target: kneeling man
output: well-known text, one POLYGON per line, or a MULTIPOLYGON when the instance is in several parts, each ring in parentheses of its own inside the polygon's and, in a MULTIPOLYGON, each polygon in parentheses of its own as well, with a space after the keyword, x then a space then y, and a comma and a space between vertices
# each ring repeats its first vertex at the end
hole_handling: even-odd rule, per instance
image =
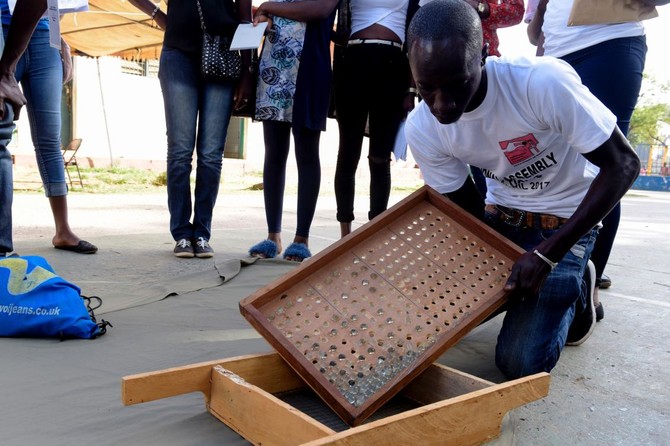
POLYGON ((480 19, 469 4, 461 0, 435 0, 420 9, 412 21, 408 33, 409 58, 413 76, 423 100, 407 119, 406 138, 427 184, 488 223, 499 232, 528 251, 514 264, 505 289, 511 293, 496 349, 496 364, 507 377, 514 378, 553 369, 565 344, 581 344, 591 333, 595 324, 593 297, 594 271, 588 261, 600 222, 631 186, 639 171, 640 161, 616 125, 616 117, 583 86, 578 76, 568 64, 554 58, 486 58, 480 19), (469 176, 468 165, 480 167, 487 177, 488 194, 483 201, 469 176))

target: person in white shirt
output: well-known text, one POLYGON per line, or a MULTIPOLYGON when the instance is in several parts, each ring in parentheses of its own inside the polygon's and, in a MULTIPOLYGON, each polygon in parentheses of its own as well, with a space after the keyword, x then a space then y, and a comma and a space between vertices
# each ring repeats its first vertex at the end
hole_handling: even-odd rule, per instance
MULTIPOLYGON (((348 35, 341 61, 335 63, 337 67, 334 74, 334 99, 340 139, 334 183, 337 208, 336 217, 340 224, 341 237, 347 236, 351 232, 354 213, 356 171, 359 164, 366 127, 369 138, 368 163, 370 175, 368 219, 372 219, 387 209, 391 188, 391 155, 398 130, 408 111, 413 108, 416 95, 416 91, 412 84, 406 55, 403 50, 406 27, 418 6, 419 0, 343 0, 343 6, 350 5, 350 25, 344 33, 348 35)), ((340 8, 346 14, 346 8, 340 8)))
POLYGON ((408 36, 409 62, 415 82, 423 100, 408 117, 405 131, 408 143, 427 184, 488 223, 500 233, 527 250, 514 264, 505 289, 510 295, 496 349, 496 364, 507 377, 514 378, 553 369, 565 344, 579 345, 589 337, 595 324, 595 310, 592 299, 596 273, 588 260, 597 232, 597 226, 633 183, 639 171, 640 161, 616 125, 616 117, 581 84, 579 77, 567 63, 550 58, 486 58, 480 21, 473 9, 461 0, 435 0, 419 10, 410 25, 408 36), (488 192, 483 203, 468 175, 467 163, 481 167, 487 177, 488 192))
MULTIPOLYGON (((618 126, 624 135, 628 134, 629 125, 640 92, 647 51, 645 29, 642 22, 608 23, 578 26, 569 26, 568 23, 574 0, 540 0, 535 13, 528 27, 529 40, 538 46, 538 55, 557 57, 569 63, 579 75, 582 81, 597 98, 615 114, 618 126)), ((610 288, 611 281, 604 271, 612 249, 620 219, 621 207, 618 203, 604 220, 593 251, 592 260, 596 268, 596 287, 603 289, 610 288)), ((667 4, 670 0, 638 0, 651 6, 667 4)), ((603 319, 604 315, 603 305, 597 302, 597 320, 603 319)))

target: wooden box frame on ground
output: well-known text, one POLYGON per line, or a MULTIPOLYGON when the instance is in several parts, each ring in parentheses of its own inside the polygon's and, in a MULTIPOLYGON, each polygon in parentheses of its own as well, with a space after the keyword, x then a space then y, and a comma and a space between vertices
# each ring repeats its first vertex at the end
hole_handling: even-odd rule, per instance
POLYGON ((524 251, 431 188, 424 186, 355 232, 333 244, 294 270, 255 292, 240 303, 241 313, 322 399, 351 427, 361 424, 467 333, 495 312, 508 299, 503 289, 514 262, 524 251))
POLYGON ((333 445, 342 446, 407 445, 412 444, 424 446, 451 445, 455 446, 478 445, 493 439, 499 435, 504 415, 510 410, 546 396, 549 388, 550 377, 548 373, 542 373, 499 384, 495 384, 445 366, 433 364, 403 389, 400 395, 417 403, 419 407, 337 432, 277 397, 284 393, 308 389, 303 380, 275 353, 232 358, 124 377, 122 381, 122 400, 126 406, 198 391, 203 393, 207 410, 251 443, 257 445, 288 446, 314 446, 333 445))

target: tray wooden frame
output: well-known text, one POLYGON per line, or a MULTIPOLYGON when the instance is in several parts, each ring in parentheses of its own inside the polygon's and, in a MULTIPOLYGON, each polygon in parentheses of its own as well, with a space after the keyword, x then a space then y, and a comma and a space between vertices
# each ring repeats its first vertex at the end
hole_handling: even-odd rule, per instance
POLYGON ((452 445, 456 446, 477 445, 493 440, 500 435, 504 415, 510 410, 546 396, 549 389, 550 375, 544 372, 500 384, 495 384, 458 370, 437 364, 432 364, 402 390, 402 395, 419 403, 420 407, 342 431, 336 432, 308 415, 280 400, 275 394, 307 388, 305 383, 279 355, 274 353, 251 355, 206 362, 124 377, 122 381, 122 402, 127 406, 194 392, 202 392, 208 412, 255 445, 292 446, 358 446, 418 444, 425 446, 452 445))
MULTIPOLYGON (((316 274, 322 273, 342 258, 351 257, 355 250, 364 251, 382 231, 397 233, 396 223, 426 209, 434 209, 445 216, 441 221, 449 221, 483 242, 489 253, 493 252, 506 263, 504 267, 508 272, 512 264, 523 252, 518 246, 512 243, 428 186, 424 186, 378 217, 343 239, 333 244, 299 267, 264 287, 240 302, 240 312, 254 327, 328 405, 351 427, 361 423, 423 371, 451 346, 497 310, 507 300, 502 288, 504 281, 497 277, 495 286, 483 287, 481 302, 465 312, 458 321, 437 336, 437 342, 424 348, 416 359, 387 381, 362 403, 355 406, 323 375, 323 366, 320 374, 316 359, 307 358, 272 322, 263 308, 276 308, 278 301, 295 288, 302 286, 316 274)), ((416 245, 405 244, 421 254, 419 237, 415 237, 416 245)), ((462 257, 451 263, 464 263, 462 257)), ((335 361, 331 360, 330 365, 335 367, 335 361)))

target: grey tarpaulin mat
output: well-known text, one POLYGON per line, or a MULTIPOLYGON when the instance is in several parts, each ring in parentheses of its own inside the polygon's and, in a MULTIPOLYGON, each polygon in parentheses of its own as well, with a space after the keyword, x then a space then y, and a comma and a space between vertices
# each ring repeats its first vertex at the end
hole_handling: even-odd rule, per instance
MULTIPOLYGON (((295 263, 278 260, 260 260, 247 267, 248 261, 237 259, 238 268, 227 262, 219 262, 216 272, 220 285, 204 288, 201 282, 199 291, 186 292, 148 304, 121 309, 105 316, 113 325, 106 335, 94 340, 0 339, 0 383, 0 445, 5 446, 18 446, 46 444, 50 446, 92 444, 99 446, 138 445, 146 446, 171 445, 248 445, 245 440, 207 412, 202 395, 192 394, 126 407, 121 404, 121 378, 128 375, 165 369, 200 362, 271 351, 270 347, 239 313, 239 301, 296 267, 295 263), (232 280, 225 281, 227 265, 237 272, 232 280)), ((471 363, 489 363, 493 360, 486 356, 468 357, 471 363)))
MULTIPOLYGON (((255 258, 243 258, 226 260, 214 263, 208 268, 202 271, 193 272, 170 278, 149 278, 143 283, 117 283, 113 289, 106 288, 103 295, 99 295, 103 300, 103 305, 95 314, 103 314, 150 303, 169 297, 218 287, 238 276, 242 268, 257 263, 263 267, 254 269, 256 278, 254 283, 261 284, 278 274, 289 271, 295 267, 297 263, 280 260, 259 260, 255 258)), ((241 283, 238 287, 233 284, 233 288, 247 287, 250 285, 241 283)))
MULTIPOLYGON (((232 254, 218 255, 211 259, 175 259, 170 250, 157 249, 151 244, 141 240, 132 242, 141 236, 136 235, 129 238, 122 247, 115 249, 100 249, 97 254, 84 256, 56 250, 48 246, 37 246, 22 249, 19 255, 35 255, 44 257, 50 264, 58 275, 80 287, 83 296, 99 296, 104 304, 96 311, 96 316, 155 302, 167 297, 220 286, 238 275, 243 266, 255 263, 256 259, 232 254)), ((274 274, 279 270, 288 271, 295 267, 297 263, 276 259, 260 261, 274 274)), ((264 267, 259 269, 259 284, 263 277, 264 267)))
POLYGON ((239 313, 238 302, 254 291, 294 268, 297 264, 278 260, 257 261, 251 266, 242 267, 243 262, 238 259, 237 275, 231 281, 224 281, 218 286, 187 292, 149 304, 118 310, 106 316, 113 324, 106 335, 94 340, 67 340, 2 338, 0 342, 0 403, 0 446, 51 445, 183 445, 244 445, 249 444, 207 412, 201 395, 193 394, 125 408, 121 402, 121 378, 127 375, 157 370, 209 360, 270 351, 270 347, 239 313))

